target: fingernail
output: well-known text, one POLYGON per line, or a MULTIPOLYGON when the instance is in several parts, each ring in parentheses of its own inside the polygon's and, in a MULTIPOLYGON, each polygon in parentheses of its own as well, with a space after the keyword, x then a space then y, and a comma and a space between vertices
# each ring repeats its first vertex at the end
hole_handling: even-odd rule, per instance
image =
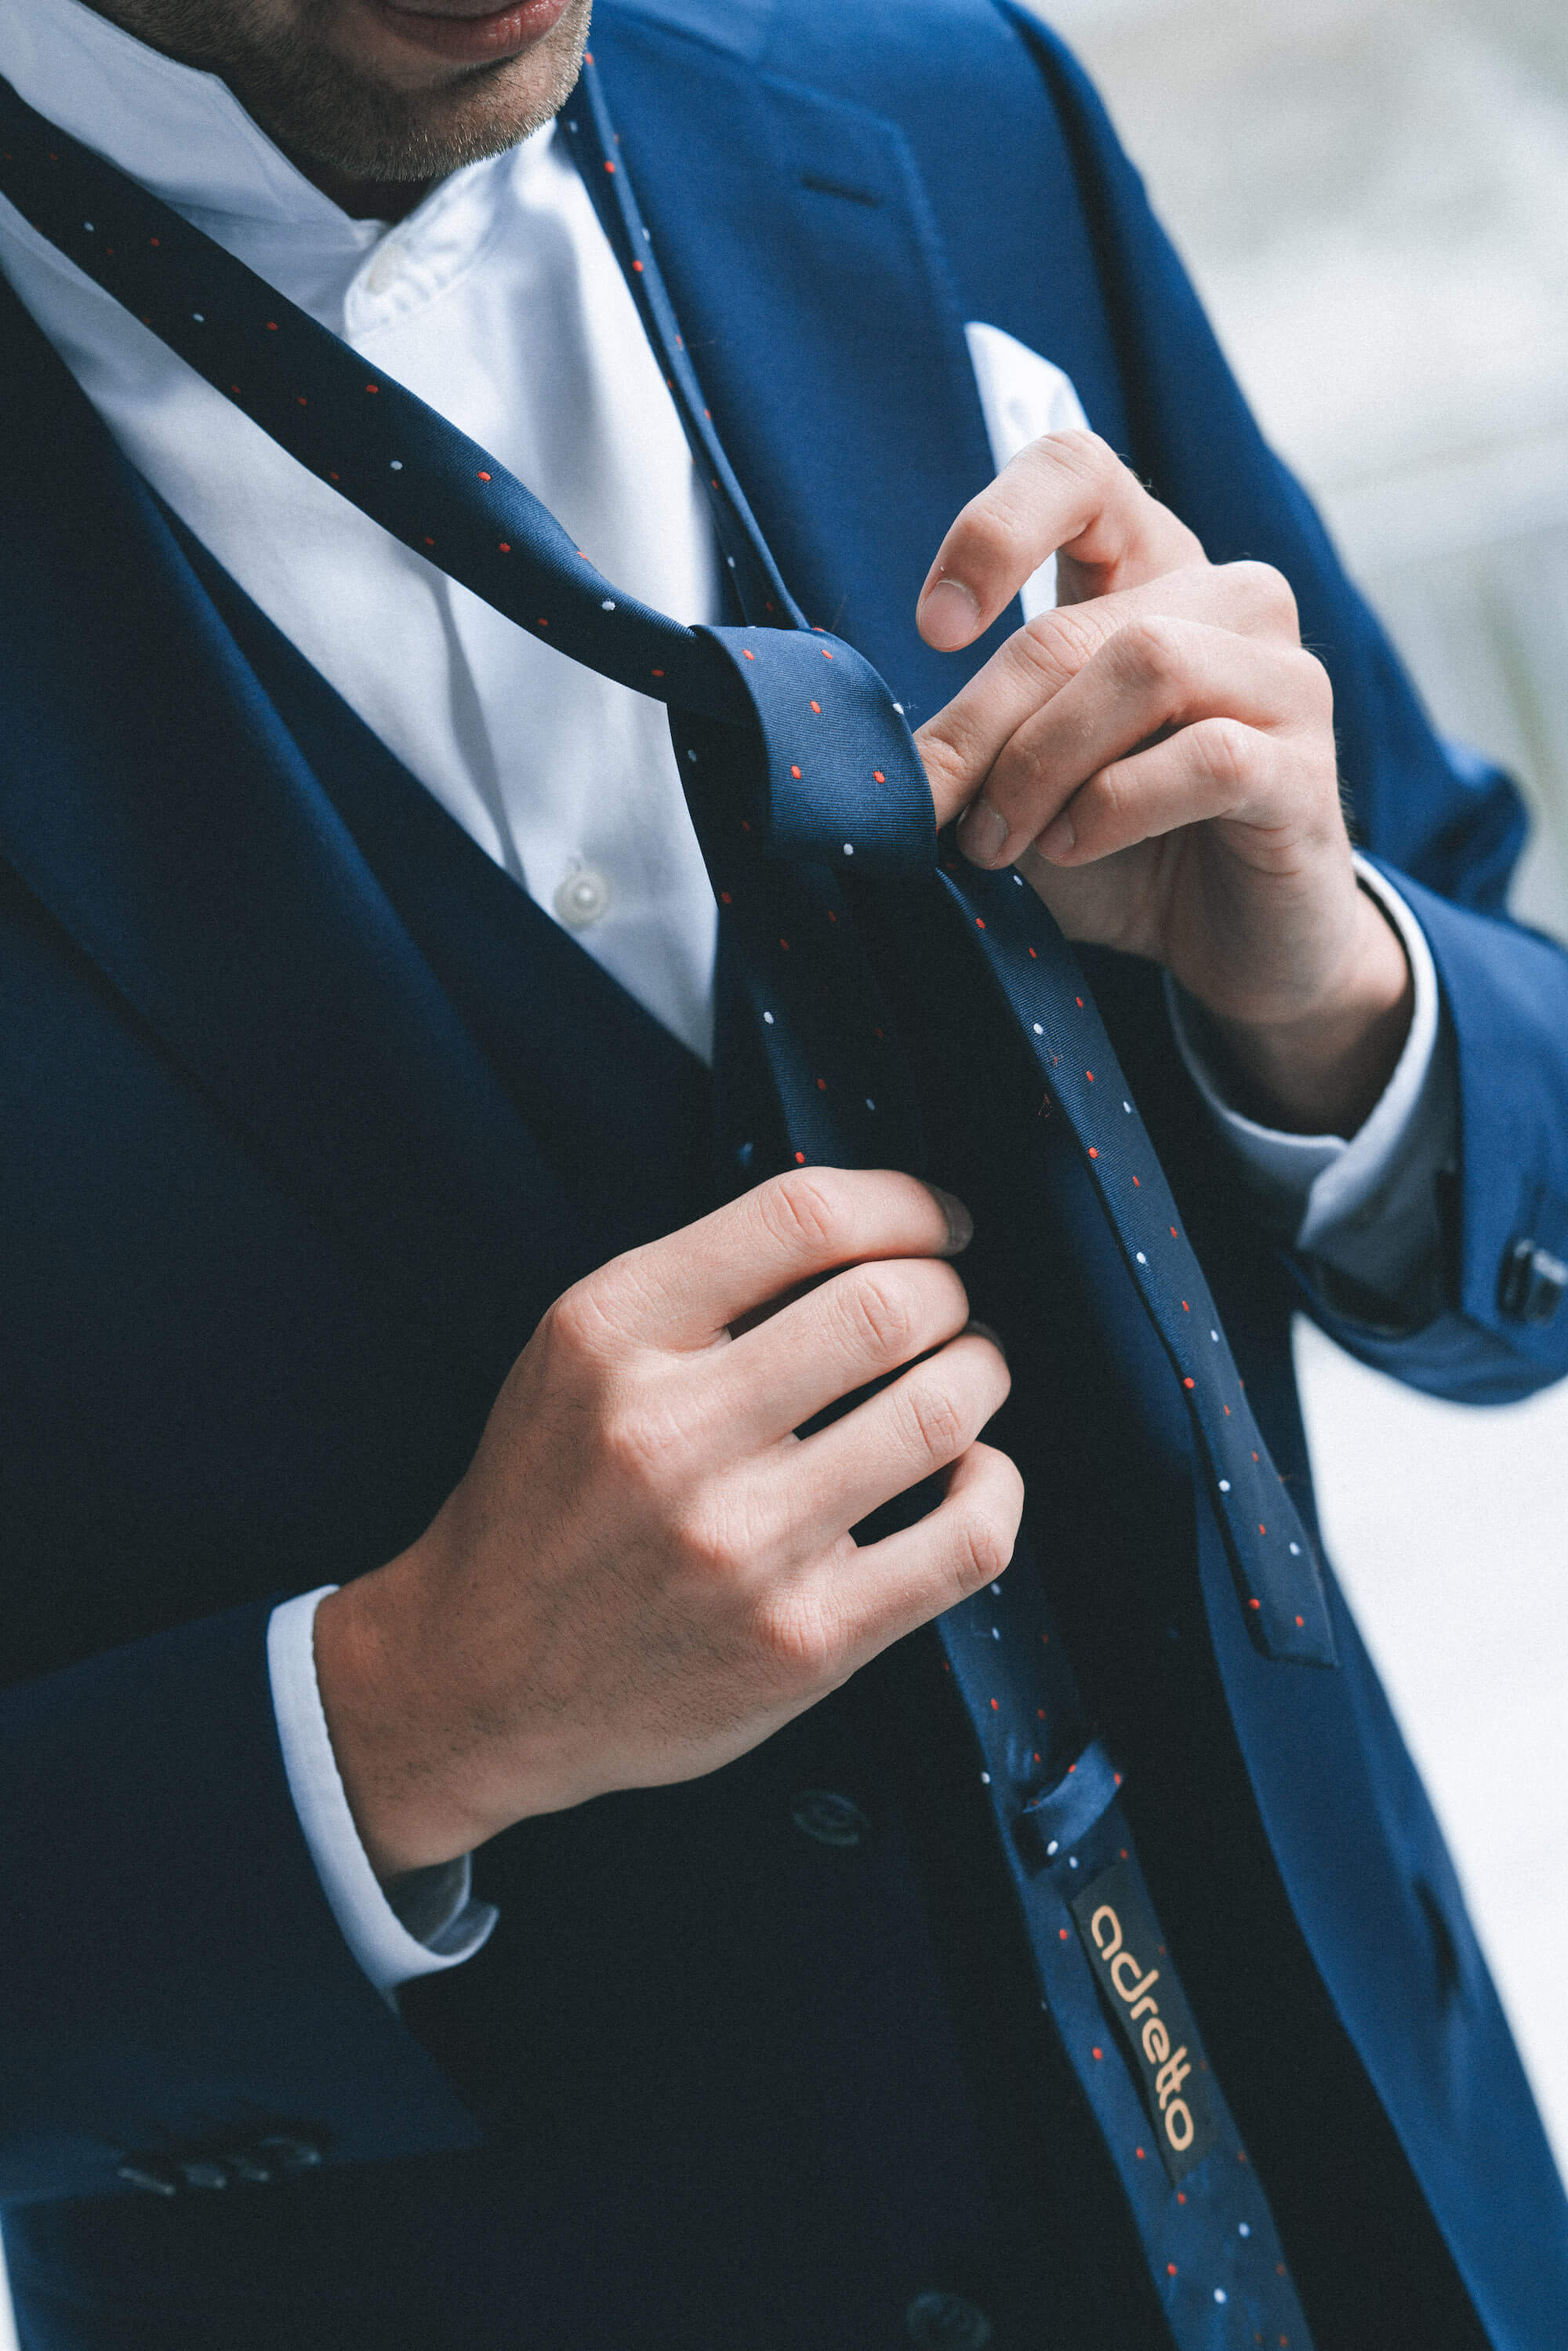
POLYGON ((1036 846, 1040 854, 1049 859, 1068 854, 1075 845, 1075 830, 1071 820, 1065 813, 1058 817, 1037 840, 1036 846))
POLYGON ((928 1189, 943 1212, 948 1227, 948 1254, 961 1253, 968 1245, 973 1237, 973 1219, 965 1204, 955 1196, 934 1185, 926 1185, 928 1189))
POLYGON ((921 632, 928 643, 937 650, 957 650, 970 643, 978 630, 979 604, 972 590, 957 580, 945 579, 937 580, 922 597, 917 616, 921 632))
POLYGON ((1001 852, 1009 838, 1009 828, 1006 820, 982 795, 972 801, 959 823, 956 836, 959 848, 968 861, 983 868, 992 868, 1002 862, 1001 852))
POLYGON ((999 1333, 989 1324, 977 1319, 971 1319, 966 1327, 967 1332, 979 1335, 992 1343, 1007 1363, 1008 1357, 1007 1348, 999 1333))

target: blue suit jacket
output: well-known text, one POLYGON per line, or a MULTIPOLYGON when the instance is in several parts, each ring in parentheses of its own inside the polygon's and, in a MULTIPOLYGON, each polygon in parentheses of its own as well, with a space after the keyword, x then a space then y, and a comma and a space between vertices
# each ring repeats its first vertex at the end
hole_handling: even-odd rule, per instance
MULTIPOLYGON (((273 1597, 374 1567, 418 1532, 461 1472, 505 1369, 549 1299, 589 1264, 700 1207, 701 1073, 496 873, 160 512, 25 317, 7 303, 0 401, 0 985, 4 1696, 0 1699, 0 2194, 29 2339, 52 2346, 213 2342, 891 2345, 910 2293, 969 2281, 1008 2341, 1158 2342, 1159 2320, 1029 1992, 988 1834, 922 1781, 924 1726, 946 1720, 919 1644, 726 1773, 523 1825, 481 1857, 504 1924, 484 1957, 391 2013, 342 1946, 296 1827, 273 1731, 262 1643, 273 1597), (130 2190, 120 2163, 243 2151, 280 2132, 323 2150, 319 2174, 162 2201, 130 2190), (792 1790, 852 1786, 878 1833, 852 1867, 789 1827, 792 1790), (602 1181, 652 1099, 654 1064, 677 1111, 637 1187, 602 1181)), ((1247 1217, 1173 1050, 1154 973, 1105 956, 1092 972, 1282 1468, 1307 1490, 1287 1320, 1304 1302, 1357 1354, 1431 1391, 1488 1402, 1525 1394, 1568 1365, 1568 1313, 1532 1328, 1502 1312, 1499 1269, 1521 1232, 1568 1254, 1568 964, 1500 914, 1521 819, 1496 771, 1445 755, 1299 491, 1261 443, 1092 93, 1033 20, 988 0, 606 0, 594 47, 716 420, 796 595, 878 664, 917 720, 973 665, 932 655, 913 629, 914 599, 942 528, 991 470, 961 322, 989 319, 1066 368, 1092 421, 1221 558, 1278 563, 1333 675, 1341 752, 1363 840, 1397 872, 1433 946, 1464 1092, 1446 1296, 1421 1329, 1382 1330, 1338 1317, 1247 1217)), ((1568 2304, 1568 2214, 1441 1843, 1361 1645, 1337 1601, 1338 1674, 1269 1667, 1242 1637, 1224 1562, 1194 1555, 1185 1432, 1088 1196, 1065 1176, 1043 1282, 1006 1298, 1033 1420, 1009 1432, 1035 1475, 1035 1530, 1076 1662, 1123 1752, 1155 1894, 1323 2344, 1552 2345, 1568 2304)), ((957 1129, 942 1142, 981 1215, 973 1284, 1001 1283, 982 1238, 1007 1217, 957 1129)))

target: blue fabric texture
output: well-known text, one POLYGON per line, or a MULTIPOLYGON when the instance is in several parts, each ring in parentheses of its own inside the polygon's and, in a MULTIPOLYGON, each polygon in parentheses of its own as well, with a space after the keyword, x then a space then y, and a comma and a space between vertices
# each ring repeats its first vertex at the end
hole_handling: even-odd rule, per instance
MULTIPOLYGON (((1245 2344, 1283 2285, 1255 2274, 1273 2226, 1318 2342, 1549 2345, 1568 2283, 1563 2199, 1435 1826, 1330 1576, 1334 1673, 1282 1664, 1253 1641, 1186 1402, 1060 1094, 1027 1079, 1033 1031, 956 1024, 977 983, 973 924, 929 919, 948 874, 811 879, 814 905, 848 909, 915 1075, 925 1163, 977 1208, 970 1290, 1016 1360, 1007 1426, 1031 1484, 1029 1542, 1005 1583, 729 1772, 522 1826, 480 1855, 479 1888, 504 1907, 494 1946, 391 2018, 341 1950, 288 1813, 265 1700, 265 1600, 391 1557, 459 1476, 507 1364, 552 1294, 604 1254, 697 1212, 738 1179, 725 1056, 755 1071, 757 967, 727 938, 719 1091, 484 859, 148 497, 21 313, 6 306, 1 932, 7 997, 5 1184, 9 1650, 7 1883, 58 1855, 45 1916, 7 1949, 6 2233, 30 2343, 469 2342, 894 2344, 918 2293, 956 2294, 988 2314, 996 2343, 1245 2344), (1071 1888, 1126 1835, 1205 2042, 1238 2188, 1209 2160, 1176 2189, 1156 2168, 1133 2074, 1065 1962, 1071 1888), (327 2158, 310 2179, 159 2200, 120 2187, 120 2160, 222 2147, 264 2126, 311 2133, 327 2158), (1124 1785, 1051 1856, 1024 1816, 1098 1738, 1124 1785), (793 1826, 802 1789, 852 1794, 866 1834, 841 1852, 793 1826)), ((1219 553, 1279 561, 1334 674, 1344 762, 1366 840, 1416 891, 1459 1043, 1467 1120, 1450 1300, 1426 1332, 1336 1325, 1363 1353, 1442 1392, 1516 1395, 1562 1372, 1568 1332, 1501 1312, 1495 1265, 1521 1218, 1549 1246, 1563 1228, 1563 958, 1497 918, 1518 807, 1494 771, 1446 759, 1299 496, 1260 443, 1082 78, 1030 19, 986 5, 610 9, 593 45, 644 222, 749 517, 799 607, 917 720, 965 674, 915 636, 913 599, 944 524, 989 471, 960 324, 986 316, 1069 367, 1092 416, 1219 553)), ((1244 1215, 1172 1050, 1152 974, 1091 955, 1088 978, 1285 1487, 1311 1514, 1284 1336, 1311 1270, 1281 1266, 1244 1215)), ((815 822, 779 750, 747 821, 815 822)), ((735 730, 738 701, 693 720, 689 748, 735 730)), ((822 643, 761 625, 754 651, 822 643)))

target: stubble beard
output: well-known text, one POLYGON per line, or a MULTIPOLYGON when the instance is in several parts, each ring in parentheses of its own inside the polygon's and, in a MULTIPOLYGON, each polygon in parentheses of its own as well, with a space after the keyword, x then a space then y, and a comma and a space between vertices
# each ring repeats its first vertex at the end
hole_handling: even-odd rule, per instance
POLYGON ((444 88, 400 90, 356 66, 303 24, 277 21, 261 0, 93 0, 128 30, 183 62, 220 75, 255 121, 291 157, 361 182, 429 182, 515 145, 554 117, 578 82, 591 0, 574 0, 549 36, 524 56, 474 68, 444 88))

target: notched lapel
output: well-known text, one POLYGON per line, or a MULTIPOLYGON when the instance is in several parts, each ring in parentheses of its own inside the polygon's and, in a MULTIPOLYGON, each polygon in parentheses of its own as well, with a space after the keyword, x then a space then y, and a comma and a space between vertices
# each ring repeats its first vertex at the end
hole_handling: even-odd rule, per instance
POLYGON ((0 516, 7 555, 0 578, 5 722, 0 732, 0 851, 172 1053, 197 1077, 286 1181, 461 1346, 493 1362, 516 1342, 517 1301, 558 1289, 577 1269, 571 1216, 514 1112, 214 611, 152 498, 32 320, 0 286, 0 516))
POLYGON ((927 195, 903 131, 874 112, 755 69, 747 56, 683 37, 695 11, 660 1, 655 14, 615 7, 595 27, 595 52, 635 188, 721 438, 788 582, 812 622, 842 634, 882 670, 915 725, 946 702, 1017 620, 1009 614, 964 657, 934 654, 915 630, 914 603, 948 521, 993 475, 989 449, 955 291, 927 195))

